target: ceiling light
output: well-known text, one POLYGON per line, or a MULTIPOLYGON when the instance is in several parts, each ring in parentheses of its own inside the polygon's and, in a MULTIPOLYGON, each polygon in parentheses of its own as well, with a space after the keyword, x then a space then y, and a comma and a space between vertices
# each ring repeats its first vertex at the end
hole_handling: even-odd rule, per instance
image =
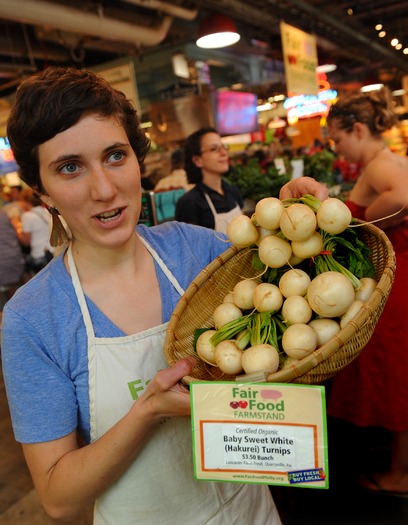
POLYGON ((400 50, 402 48, 402 44, 400 43, 398 43, 395 47, 396 50, 400 50))
POLYGON ((379 32, 378 35, 381 39, 382 38, 386 36, 386 31, 383 30, 379 32))
POLYGON ((398 89, 400 90, 396 90, 392 92, 392 95, 395 96, 402 96, 406 94, 406 90, 404 89, 398 89))
POLYGON ((391 46, 395 47, 399 42, 400 41, 396 38, 393 38, 391 41, 391 46))
POLYGON ((381 23, 377 23, 379 24, 376 24, 375 29, 378 31, 380 31, 383 27, 381 23))
POLYGON ((380 83, 376 83, 372 84, 368 84, 364 86, 361 87, 361 92, 366 92, 373 91, 381 89, 384 85, 380 83))
POLYGON ((214 13, 205 18, 200 25, 198 37, 196 44, 199 47, 209 49, 221 48, 234 44, 240 40, 240 36, 234 23, 231 19, 219 13, 214 13))
POLYGON ((336 70, 337 68, 338 67, 334 64, 322 64, 324 65, 317 66, 316 71, 318 73, 328 73, 336 70))

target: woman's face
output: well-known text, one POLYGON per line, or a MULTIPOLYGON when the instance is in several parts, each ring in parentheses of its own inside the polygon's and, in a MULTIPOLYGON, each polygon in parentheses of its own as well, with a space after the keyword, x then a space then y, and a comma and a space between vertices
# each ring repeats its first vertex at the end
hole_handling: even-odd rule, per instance
POLYGON ((229 157, 226 149, 221 140, 221 137, 216 133, 211 132, 202 136, 201 141, 201 154, 197 156, 193 159, 196 165, 202 170, 203 174, 208 173, 221 175, 227 172, 229 168, 229 157))
POLYGON ((38 147, 41 182, 47 194, 43 199, 48 205, 56 208, 66 221, 70 229, 74 242, 95 247, 115 247, 127 242, 133 233, 139 217, 141 205, 141 189, 139 164, 122 127, 114 117, 100 117, 94 114, 89 114, 82 117, 78 123, 38 147))
POLYGON ((328 127, 328 132, 331 139, 334 143, 336 153, 345 157, 349 162, 359 162, 361 153, 360 142, 358 137, 354 129, 350 132, 340 128, 335 118, 332 123, 328 127))

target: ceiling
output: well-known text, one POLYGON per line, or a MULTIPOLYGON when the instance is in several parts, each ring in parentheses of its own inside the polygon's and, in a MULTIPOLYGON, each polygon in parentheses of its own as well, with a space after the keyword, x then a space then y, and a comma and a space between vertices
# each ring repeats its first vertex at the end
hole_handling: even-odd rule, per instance
POLYGON ((11 94, 25 76, 50 64, 72 64, 82 67, 92 67, 119 58, 131 55, 146 61, 151 50, 172 48, 195 41, 200 21, 211 11, 221 12, 234 20, 242 36, 241 41, 228 49, 233 54, 261 54, 274 60, 282 61, 282 55, 279 25, 283 21, 317 37, 319 63, 336 63, 338 68, 331 79, 332 84, 361 82, 368 78, 384 81, 394 89, 401 87, 402 75, 408 75, 408 55, 391 47, 390 36, 398 38, 404 47, 408 47, 408 13, 407 0, 250 0, 175 0, 0 0, 0 98, 11 94), (377 22, 382 24, 388 35, 380 40, 374 27, 377 22))

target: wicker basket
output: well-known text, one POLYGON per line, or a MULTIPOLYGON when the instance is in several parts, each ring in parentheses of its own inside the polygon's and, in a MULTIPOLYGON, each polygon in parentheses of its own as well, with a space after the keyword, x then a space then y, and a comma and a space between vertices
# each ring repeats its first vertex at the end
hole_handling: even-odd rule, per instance
MULTIPOLYGON (((265 373, 235 376, 224 374, 219 368, 210 366, 199 359, 191 374, 183 379, 186 384, 199 380, 290 382, 308 384, 320 384, 332 377, 359 355, 371 336, 381 314, 393 284, 395 269, 395 256, 391 243, 385 234, 375 226, 366 224, 360 227, 362 238, 371 251, 370 258, 376 269, 377 287, 357 316, 342 329, 335 337, 308 356, 289 367, 273 373, 265 373)), ((256 272, 251 265, 252 253, 249 248, 240 250, 232 246, 212 262, 194 279, 177 305, 172 315, 167 328, 164 352, 169 365, 174 364, 177 360, 190 355, 197 357, 193 345, 195 329, 202 327, 213 327, 212 317, 215 307, 222 303, 225 294, 233 289, 236 283, 246 277, 256 277, 256 272)))

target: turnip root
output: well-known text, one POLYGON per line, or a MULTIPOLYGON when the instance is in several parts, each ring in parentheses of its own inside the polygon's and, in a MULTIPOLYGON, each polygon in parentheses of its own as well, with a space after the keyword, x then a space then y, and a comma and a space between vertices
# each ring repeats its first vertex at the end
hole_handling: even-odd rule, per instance
POLYGON ((327 318, 319 318, 313 320, 308 323, 315 331, 317 335, 317 348, 319 348, 335 336, 340 330, 340 325, 336 320, 327 318))
POLYGON ((303 323, 307 324, 310 320, 312 316, 313 312, 307 300, 303 296, 297 295, 293 295, 284 300, 281 312, 283 317, 283 321, 288 324, 291 325, 298 323, 303 323))
POLYGON ((196 346, 196 350, 198 355, 202 360, 211 365, 214 366, 216 365, 215 358, 215 349, 209 340, 216 332, 215 330, 207 330, 201 334, 197 339, 196 346))
POLYGON ((282 347, 286 354, 296 359, 301 359, 312 353, 317 348, 317 335, 313 328, 306 324, 298 323, 299 324, 294 324, 288 327, 283 334, 282 339, 282 347))
POLYGON ((296 359, 292 357, 288 356, 285 360, 282 366, 282 370, 285 369, 289 368, 290 366, 295 365, 299 362, 299 359, 296 359))
POLYGON ((321 203, 316 215, 318 227, 327 232, 334 235, 341 233, 349 226, 352 219, 352 215, 346 204, 337 198, 328 198, 321 203))
POLYGON ((268 230, 274 230, 279 228, 280 219, 284 208, 282 202, 278 199, 274 197, 268 197, 258 201, 255 207, 255 219, 258 224, 262 227, 268 230))
POLYGON ((320 254, 323 248, 323 240, 321 236, 318 232, 314 232, 308 239, 301 241, 292 241, 291 245, 293 254, 300 258, 305 259, 316 256, 320 254))
POLYGON ((287 239, 294 241, 303 241, 309 238, 316 229, 317 225, 316 216, 313 210, 307 205, 300 203, 295 203, 284 209, 280 221, 280 229, 287 239))
POLYGON ((360 285, 355 292, 355 299, 358 300, 367 301, 371 295, 374 291, 378 283, 374 278, 364 277, 360 279, 360 285))
POLYGON ((256 242, 256 243, 259 247, 259 244, 262 240, 263 239, 269 235, 275 235, 280 231, 277 229, 271 230, 263 228, 264 227, 258 227, 258 238, 256 242))
POLYGON ((267 344, 258 344, 247 349, 243 352, 242 359, 242 365, 245 373, 249 374, 257 372, 274 372, 278 369, 279 363, 279 354, 274 346, 267 344))
POLYGON ((234 246, 239 247, 248 247, 256 243, 259 234, 257 228, 250 218, 245 215, 240 215, 235 218, 228 224, 226 232, 229 239, 234 246))
POLYGON ((277 286, 271 283, 261 283, 256 286, 253 295, 253 304, 256 309, 260 312, 274 312, 279 311, 281 307, 283 302, 283 298, 282 294, 277 286))
POLYGON ((365 303, 361 300, 354 300, 344 314, 341 316, 340 321, 340 327, 343 328, 358 314, 364 304, 365 303))
POLYGON ((256 281, 249 279, 245 279, 240 281, 234 286, 233 293, 234 302, 240 309, 245 310, 249 310, 254 308, 253 295, 254 291, 258 284, 256 281))
POLYGON ((243 314, 239 307, 233 303, 225 302, 227 303, 222 303, 217 307, 215 309, 213 313, 213 317, 214 325, 217 330, 219 329, 227 323, 233 320, 239 319, 239 318, 243 317, 243 314))
POLYGON ((355 292, 353 285, 348 277, 339 272, 331 271, 327 271, 316 276, 310 283, 307 293, 307 299, 313 311, 323 317, 332 318, 342 316, 354 300, 355 292))
POLYGON ((223 303, 234 303, 234 297, 233 292, 229 292, 224 296, 223 301, 223 303))
POLYGON ((279 268, 287 264, 292 254, 292 249, 290 244, 286 241, 275 235, 271 235, 266 237, 259 243, 258 254, 262 263, 271 268, 279 268))
POLYGON ((215 363, 224 373, 229 374, 237 374, 243 371, 242 362, 243 351, 238 348, 233 340, 226 340, 221 342, 216 346, 214 354, 215 358, 215 363))
POLYGON ((308 274, 304 271, 300 269, 291 269, 282 274, 279 283, 279 288, 283 296, 287 298, 292 295, 296 295, 305 296, 308 288, 310 284, 311 280, 308 274))

